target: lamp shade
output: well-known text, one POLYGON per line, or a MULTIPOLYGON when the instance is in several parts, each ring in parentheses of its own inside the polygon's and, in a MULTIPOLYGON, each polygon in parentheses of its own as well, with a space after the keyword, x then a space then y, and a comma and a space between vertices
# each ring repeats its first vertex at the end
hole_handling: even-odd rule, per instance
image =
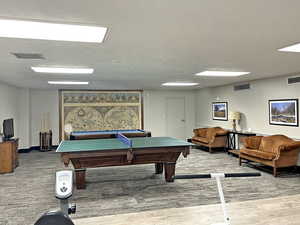
POLYGON ((232 120, 240 120, 241 117, 241 113, 239 112, 230 112, 229 115, 229 119, 232 120))
POLYGON ((64 129, 67 134, 70 134, 73 130, 72 125, 70 124, 65 124, 64 129))

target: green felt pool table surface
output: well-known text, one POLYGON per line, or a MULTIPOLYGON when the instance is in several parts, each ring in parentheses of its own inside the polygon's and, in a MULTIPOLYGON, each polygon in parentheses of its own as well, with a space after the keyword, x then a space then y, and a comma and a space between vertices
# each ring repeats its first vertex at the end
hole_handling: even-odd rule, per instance
MULTIPOLYGON (((128 149, 129 147, 116 138, 112 139, 98 139, 82 140, 62 141, 56 151, 56 152, 60 153, 75 152, 96 151, 107 150, 117 150, 128 149)), ((187 146, 191 146, 194 144, 179 139, 168 137, 141 137, 137 138, 129 138, 133 141, 132 149, 152 148, 167 147, 176 147, 187 146)))

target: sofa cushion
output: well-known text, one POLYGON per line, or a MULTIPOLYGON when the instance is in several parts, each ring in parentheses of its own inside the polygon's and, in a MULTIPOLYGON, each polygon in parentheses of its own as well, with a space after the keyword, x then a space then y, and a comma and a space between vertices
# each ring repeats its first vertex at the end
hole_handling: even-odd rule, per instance
POLYGON ((262 136, 251 136, 253 137, 244 138, 243 143, 245 147, 245 148, 254 149, 258 150, 260 146, 261 140, 264 137, 262 136))
POLYGON ((204 143, 208 144, 209 143, 208 139, 204 137, 203 137, 196 136, 192 137, 192 142, 194 140, 195 141, 204 143))
POLYGON ((241 148, 240 153, 248 155, 254 157, 267 160, 273 160, 276 156, 276 154, 271 152, 265 152, 260 150, 246 149, 242 149, 241 148))

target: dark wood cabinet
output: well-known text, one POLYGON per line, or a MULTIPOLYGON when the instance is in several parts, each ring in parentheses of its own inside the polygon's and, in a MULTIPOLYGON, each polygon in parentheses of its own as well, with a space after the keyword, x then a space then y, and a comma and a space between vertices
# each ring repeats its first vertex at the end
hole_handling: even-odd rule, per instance
POLYGON ((14 169, 19 165, 18 154, 18 139, 15 139, 7 141, 1 142, 0 143, 0 174, 3 173, 9 173, 14 172, 14 169))

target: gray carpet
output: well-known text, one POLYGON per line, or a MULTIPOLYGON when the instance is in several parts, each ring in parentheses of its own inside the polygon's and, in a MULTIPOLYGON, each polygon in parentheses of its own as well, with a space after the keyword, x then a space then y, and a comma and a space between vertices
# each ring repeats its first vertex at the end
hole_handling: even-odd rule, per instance
MULTIPOLYGON (((161 175, 154 175, 154 165, 140 165, 138 166, 115 167, 92 169, 87 170, 87 190, 75 190, 72 201, 77 203, 76 218, 133 212, 156 209, 193 206, 218 203, 218 199, 215 182, 209 179, 201 180, 179 180, 174 183, 166 183, 161 175)), ((58 202, 54 196, 54 177, 55 171, 63 168, 59 156, 54 152, 33 152, 25 154, 20 154, 20 165, 13 174, 0 175, 0 225, 31 225, 44 211, 57 208, 58 202)), ((262 177, 246 179, 247 178, 226 179, 223 183, 226 200, 231 202, 291 195, 300 193, 300 176, 296 174, 285 174, 277 179, 268 173, 263 173, 262 177)), ((255 172, 256 170, 247 166, 239 167, 237 158, 221 153, 210 154, 201 150, 194 149, 187 159, 181 157, 177 165, 176 174, 208 173, 213 172, 255 172)))

